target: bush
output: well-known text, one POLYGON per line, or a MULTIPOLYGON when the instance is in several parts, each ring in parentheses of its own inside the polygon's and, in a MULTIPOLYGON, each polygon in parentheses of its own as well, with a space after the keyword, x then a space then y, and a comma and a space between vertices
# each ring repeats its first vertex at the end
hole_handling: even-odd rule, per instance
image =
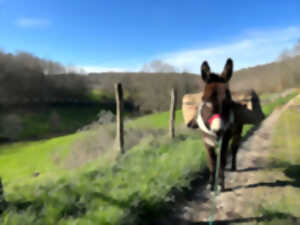
POLYGON ((13 114, 9 114, 11 115, 6 115, 1 119, 0 124, 0 135, 4 137, 7 137, 12 140, 16 140, 20 133, 22 132, 23 128, 23 124, 22 120, 19 115, 13 114))

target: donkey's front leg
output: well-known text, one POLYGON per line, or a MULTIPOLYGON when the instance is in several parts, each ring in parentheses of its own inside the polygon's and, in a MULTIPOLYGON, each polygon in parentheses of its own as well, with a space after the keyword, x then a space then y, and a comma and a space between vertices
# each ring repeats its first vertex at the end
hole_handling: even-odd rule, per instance
POLYGON ((214 190, 213 189, 215 183, 215 179, 216 163, 216 156, 215 149, 212 147, 208 145, 205 145, 207 152, 207 158, 209 170, 209 180, 210 190, 214 190))
POLYGON ((225 189, 225 170, 227 158, 227 152, 229 141, 231 137, 231 133, 230 132, 226 132, 223 137, 222 144, 220 151, 221 157, 221 162, 219 176, 219 184, 221 187, 221 191, 224 191, 225 189))

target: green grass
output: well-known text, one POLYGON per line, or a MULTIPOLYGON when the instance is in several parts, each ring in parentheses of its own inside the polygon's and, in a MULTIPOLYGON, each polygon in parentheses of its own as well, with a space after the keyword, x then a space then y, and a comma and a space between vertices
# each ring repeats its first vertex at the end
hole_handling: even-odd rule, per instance
MULTIPOLYGON (((55 152, 60 151, 62 158, 67 157, 79 135, 84 139, 88 137, 88 134, 77 134, 53 139, 43 142, 33 142, 28 144, 8 145, 0 148, 0 173, 3 177, 6 197, 11 204, 0 219, 0 224, 122 224, 125 220, 127 224, 137 224, 138 220, 145 217, 145 212, 160 211, 163 204, 171 200, 170 191, 187 187, 195 174, 204 169, 206 165, 205 152, 200 138, 196 135, 191 136, 185 133, 180 133, 174 141, 170 141, 165 134, 159 138, 151 135, 142 136, 140 143, 129 150, 125 155, 104 164, 101 158, 77 169, 68 172, 54 164, 51 158, 55 152), (42 177, 32 178, 32 172, 41 171, 42 177), (22 177, 23 181, 19 183, 18 177, 22 177), (40 150, 41 155, 35 153, 40 150)), ((169 112, 147 116, 128 122, 128 126, 137 129, 167 129, 169 112)), ((177 126, 183 123, 180 109, 176 114, 177 118, 177 126)), ((283 101, 278 101, 278 105, 283 104, 283 101)))
POLYGON ((104 92, 98 89, 94 89, 89 92, 88 92, 87 96, 88 100, 94 102, 98 102, 98 103, 106 99, 110 99, 113 100, 114 98, 114 96, 104 92))
MULTIPOLYGON (((21 120, 21 124, 17 125, 21 127, 17 132, 11 131, 9 135, 13 136, 17 140, 30 140, 35 139, 48 138, 52 136, 58 136, 64 134, 71 133, 82 127, 87 124, 97 119, 97 115, 102 108, 100 105, 79 106, 73 105, 68 106, 48 106, 38 110, 32 109, 33 110, 27 109, 29 110, 16 111, 14 114, 21 120)), ((2 112, 1 115, 2 118, 9 114, 2 112)), ((14 124, 14 120, 10 123, 14 124)), ((8 126, 12 126, 9 123, 8 126)))
MULTIPOLYGON (((142 129, 167 129, 169 125, 169 119, 170 113, 168 112, 159 112, 161 113, 157 113, 141 117, 135 120, 128 122, 128 126, 130 127, 134 127, 142 129)), ((176 116, 176 124, 174 125, 179 125, 183 123, 183 121, 182 110, 177 110, 176 113, 175 118, 176 116)))
MULTIPOLYGON (((300 195, 300 151, 299 153, 300 145, 299 137, 300 131, 300 118, 299 109, 292 107, 282 114, 274 130, 274 135, 272 139, 272 150, 270 154, 271 167, 268 174, 272 173, 281 180, 287 182, 287 186, 282 190, 277 190, 275 189, 271 199, 266 200, 259 213, 264 217, 269 220, 261 223, 265 225, 270 224, 287 224, 285 225, 295 224, 295 219, 300 217, 300 203, 298 199, 300 195)), ((297 105, 300 106, 300 100, 298 99, 297 105)))
POLYGON ((291 99, 295 97, 298 93, 296 92, 294 92, 290 94, 285 97, 276 99, 275 101, 263 107, 263 111, 266 116, 269 116, 274 110, 274 109, 283 105, 291 99))
POLYGON ((274 160, 286 161, 293 164, 300 164, 300 154, 299 150, 300 144, 299 136, 300 132, 300 125, 299 127, 300 119, 299 109, 300 104, 300 100, 298 98, 295 103, 299 106, 290 108, 282 114, 276 126, 274 133, 273 142, 273 146, 274 150, 272 155, 274 160))
MULTIPOLYGON (((13 114, 14 119, 10 119, 5 127, 0 127, 0 137, 8 137, 14 141, 35 140, 43 139, 73 133, 78 129, 98 119, 98 115, 101 110, 107 110, 114 111, 114 96, 107 94, 95 89, 91 91, 87 94, 87 100, 92 104, 81 104, 77 105, 76 103, 72 104, 60 105, 59 104, 53 105, 25 106, 21 109, 5 109, 0 112, 0 124, 13 114), (16 127, 14 128, 8 128, 10 127, 16 127)), ((132 110, 126 101, 125 106, 125 117, 129 117, 132 110)), ((124 99, 127 100, 129 95, 126 91, 124 94, 124 99)))
POLYGON ((10 186, 12 186, 15 184, 30 182, 37 179, 33 177, 34 173, 38 172, 41 174, 38 179, 40 179, 49 175, 60 174, 64 172, 64 170, 56 165, 54 161, 54 156, 56 155, 62 158, 70 152, 70 147, 73 142, 78 139, 83 137, 83 134, 75 134, 71 135, 65 136, 44 141, 39 141, 6 145, 2 146, 0 149, 0 175, 7 190, 10 190, 10 186))
POLYGON ((201 147, 201 140, 188 138, 184 141, 178 140, 171 142, 165 137, 158 141, 152 140, 150 146, 147 140, 134 148, 110 167, 90 170, 88 172, 84 171, 74 177, 64 177, 54 182, 46 182, 40 186, 32 188, 32 185, 24 186, 14 189, 20 194, 11 193, 7 197, 12 203, 14 207, 10 207, 5 213, 3 217, 7 224, 83 224, 118 224, 126 218, 127 224, 136 223, 139 217, 136 213, 138 208, 149 208, 153 210, 158 207, 163 203, 170 200, 167 196, 174 186, 178 189, 188 186, 194 174, 204 168, 205 163, 205 152, 201 147), (16 211, 19 202, 30 202, 29 207, 24 211, 16 211), (160 147, 154 148, 157 144, 160 147))

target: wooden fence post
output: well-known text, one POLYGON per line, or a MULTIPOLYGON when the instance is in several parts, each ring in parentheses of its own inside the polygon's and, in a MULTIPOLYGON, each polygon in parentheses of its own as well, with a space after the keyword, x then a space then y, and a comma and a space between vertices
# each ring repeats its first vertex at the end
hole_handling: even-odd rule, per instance
POLYGON ((175 126, 174 128, 175 123, 176 107, 176 92, 174 88, 173 87, 171 91, 171 95, 170 112, 169 129, 169 135, 172 140, 175 136, 175 126))
POLYGON ((124 152, 125 154, 124 145, 124 135, 123 116, 123 110, 124 106, 123 99, 123 92, 121 83, 116 83, 114 86, 115 90, 116 106, 116 142, 118 150, 123 154, 124 152))

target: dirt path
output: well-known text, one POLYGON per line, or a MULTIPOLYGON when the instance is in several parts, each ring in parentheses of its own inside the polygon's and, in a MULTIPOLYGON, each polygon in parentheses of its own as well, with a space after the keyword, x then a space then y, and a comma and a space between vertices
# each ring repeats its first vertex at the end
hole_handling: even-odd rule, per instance
MULTIPOLYGON (((261 219, 258 214, 257 210, 273 193, 280 193, 282 186, 277 182, 280 178, 280 174, 272 174, 265 176, 268 171, 268 157, 273 127, 283 111, 294 104, 295 98, 283 107, 277 110, 262 123, 260 127, 247 141, 242 144, 238 154, 237 166, 238 170, 234 172, 227 171, 225 185, 226 191, 219 194, 216 198, 216 203, 217 207, 214 218, 214 224, 254 224, 261 219)), ((209 224, 209 218, 213 205, 211 193, 205 189, 205 185, 199 185, 194 193, 188 199, 184 199, 175 204, 168 218, 160 219, 154 224, 163 225, 192 225, 204 225, 209 224)), ((300 98, 299 94, 296 98, 300 98)))

